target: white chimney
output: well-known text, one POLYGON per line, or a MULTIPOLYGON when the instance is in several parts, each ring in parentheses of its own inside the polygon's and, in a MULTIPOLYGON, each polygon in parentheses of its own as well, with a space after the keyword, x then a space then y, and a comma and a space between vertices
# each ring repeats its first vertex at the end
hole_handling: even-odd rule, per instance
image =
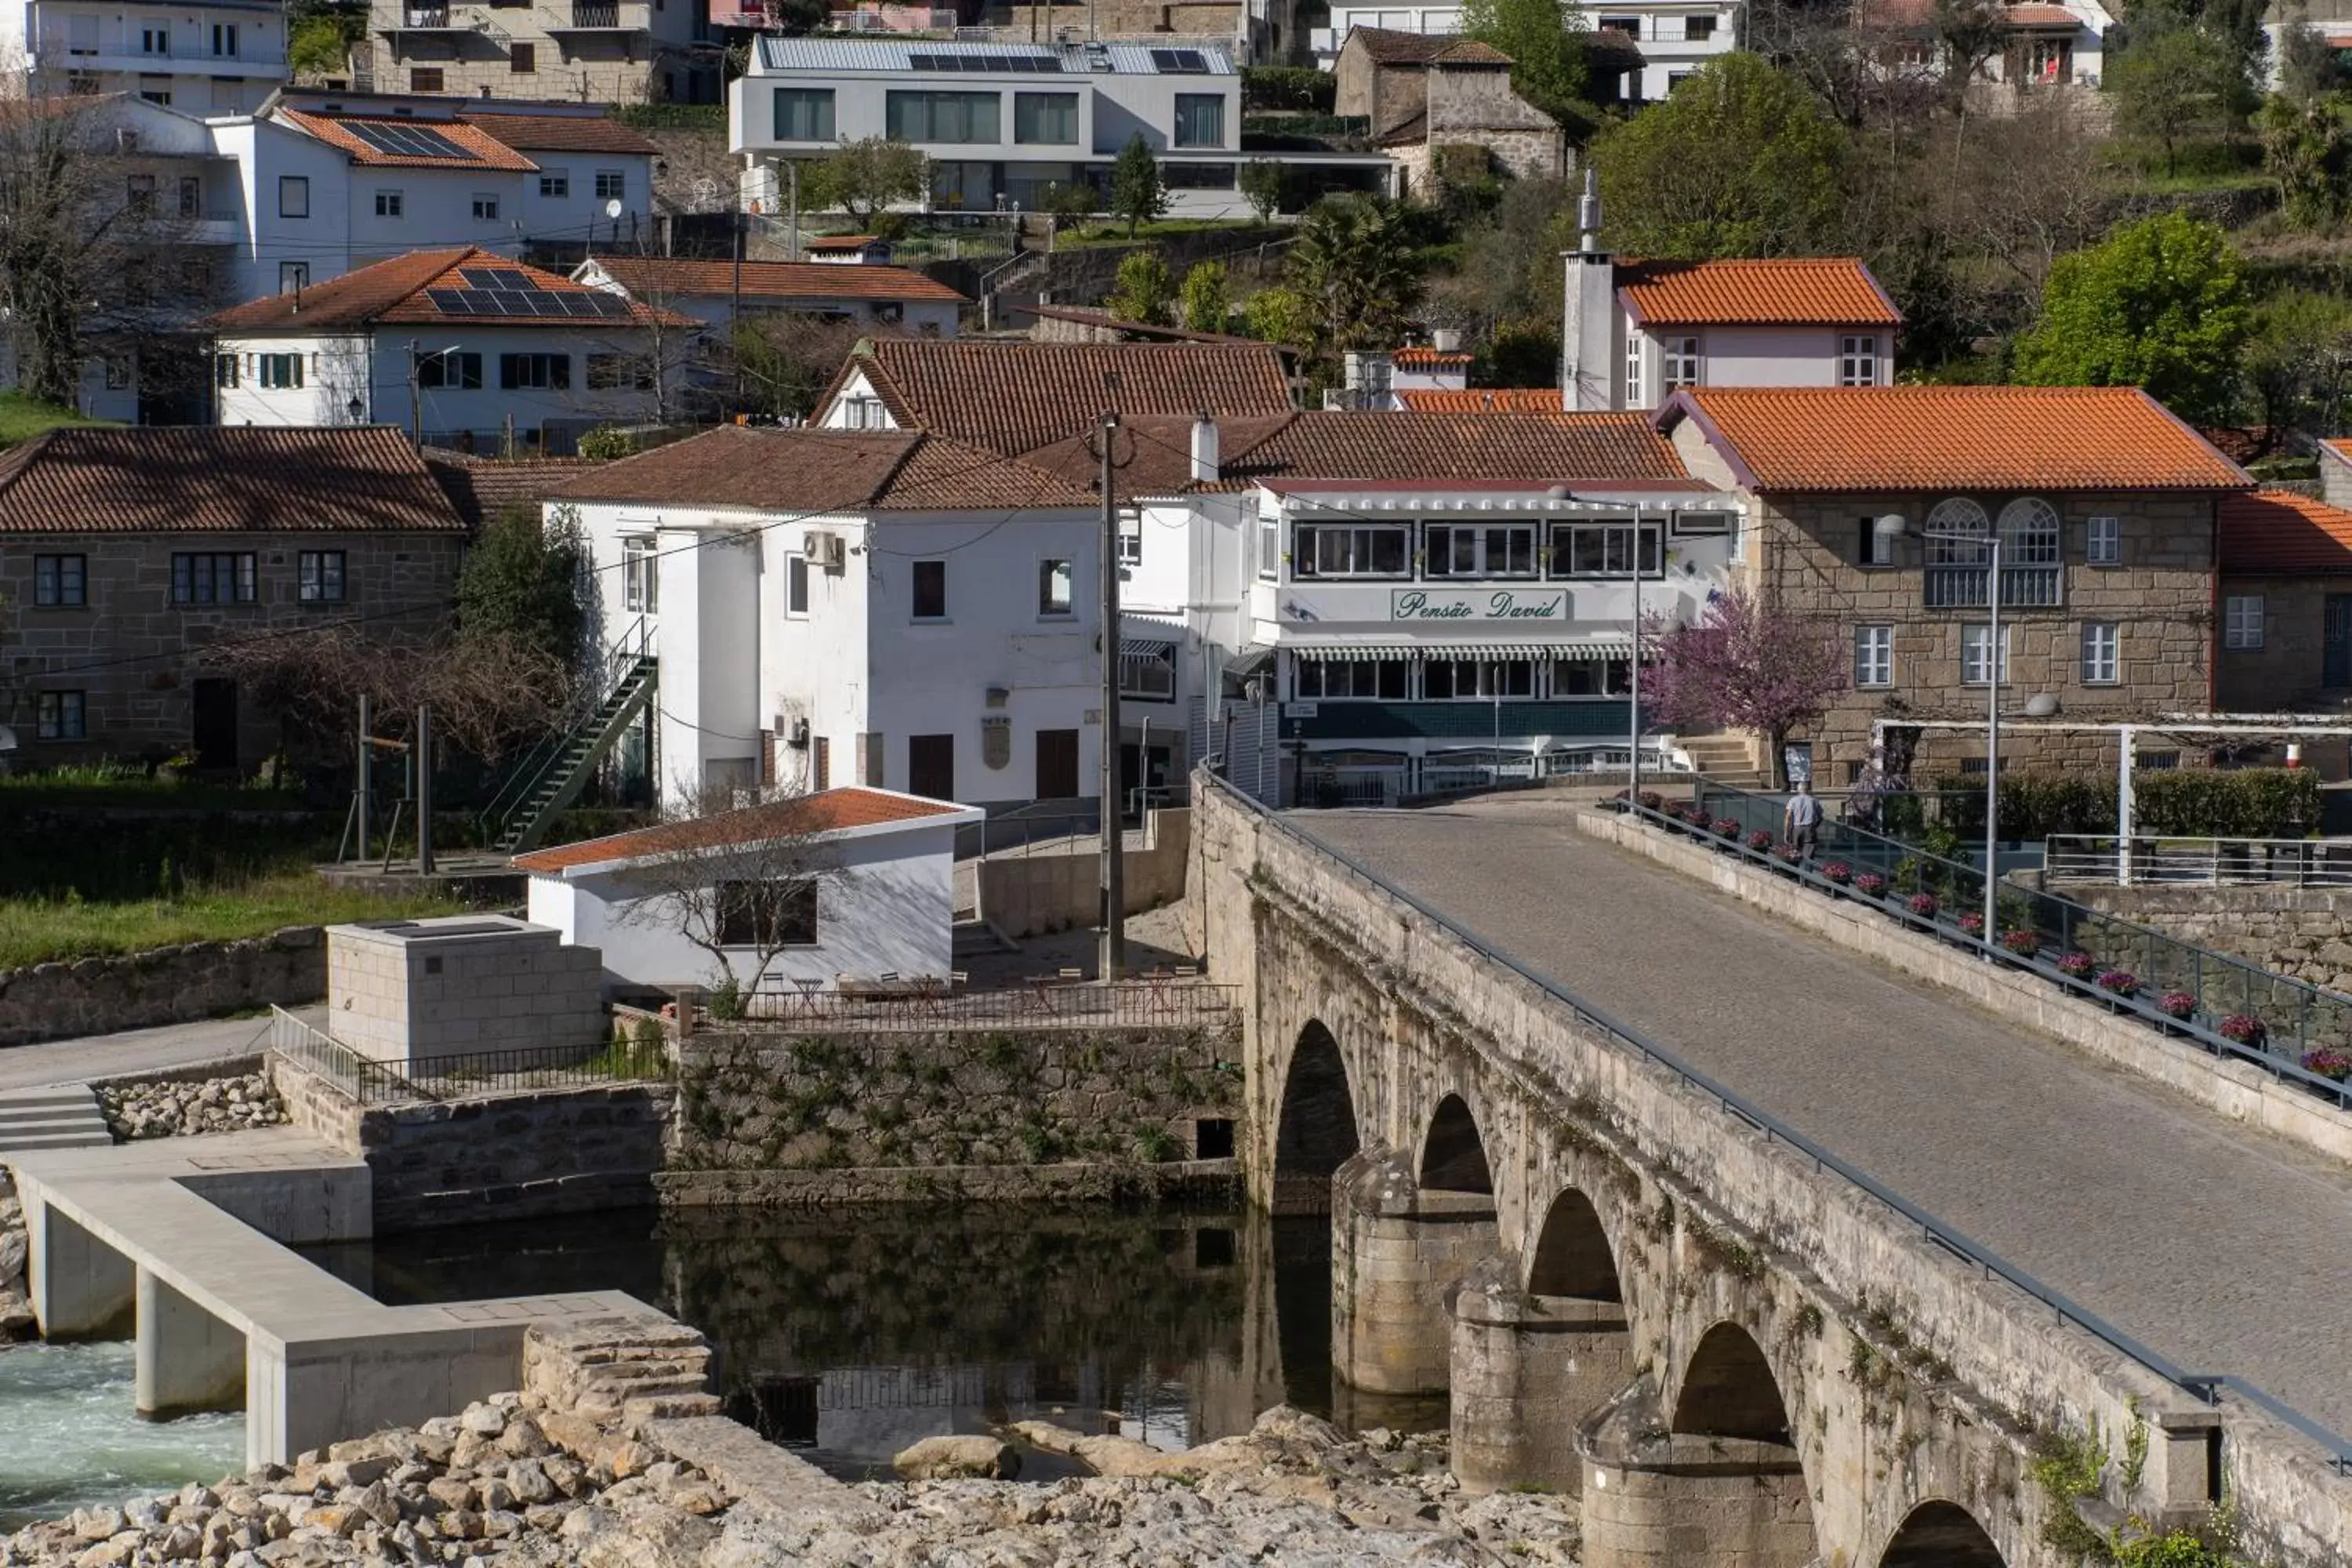
POLYGON ((1604 410, 1625 404, 1625 395, 1614 384, 1622 373, 1622 355, 1618 347, 1619 311, 1615 297, 1613 259, 1597 246, 1601 210, 1595 172, 1588 166, 1579 209, 1580 249, 1563 253, 1565 264, 1561 361, 1561 406, 1567 410, 1604 410))
POLYGON ((1443 353, 1453 353, 1460 351, 1461 334, 1457 329, 1442 328, 1432 331, 1432 345, 1434 350, 1443 353))
POLYGON ((1191 430, 1191 479, 1195 483, 1214 483, 1220 479, 1220 444, 1218 428, 1207 413, 1198 416, 1191 430))

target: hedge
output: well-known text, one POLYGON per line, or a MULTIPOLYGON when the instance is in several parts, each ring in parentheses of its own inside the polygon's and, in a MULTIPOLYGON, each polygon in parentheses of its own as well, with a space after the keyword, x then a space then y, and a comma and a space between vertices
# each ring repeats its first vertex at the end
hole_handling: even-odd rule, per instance
MULTIPOLYGON (((2141 772, 2135 773, 2135 831, 2143 836, 2292 838, 2303 837, 2318 824, 2321 809, 2319 780, 2311 769, 2199 769, 2141 772)), ((2057 834, 2105 835, 2117 830, 2116 785, 2111 778, 2029 773, 2002 776, 1999 792, 2002 837, 2033 841, 2057 834)), ((1952 773, 1935 776, 1928 787, 1940 795, 1937 816, 1942 824, 1966 837, 1982 834, 1983 775, 1952 773)))
POLYGON ((1336 77, 1312 67, 1245 67, 1241 73, 1244 112, 1299 111, 1330 113, 1336 102, 1336 77))

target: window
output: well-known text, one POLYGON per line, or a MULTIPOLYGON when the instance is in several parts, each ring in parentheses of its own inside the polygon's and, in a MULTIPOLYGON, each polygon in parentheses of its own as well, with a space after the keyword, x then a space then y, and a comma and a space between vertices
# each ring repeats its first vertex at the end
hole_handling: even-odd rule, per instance
POLYGON ((142 25, 140 53, 152 56, 167 56, 171 53, 169 23, 158 22, 142 25))
POLYGON ((1122 566, 1133 566, 1141 564, 1143 551, 1142 521, 1139 514, 1123 513, 1118 538, 1118 560, 1122 566))
POLYGON ((1527 660, 1432 659, 1423 664, 1424 697, 1433 700, 1530 697, 1533 693, 1533 661, 1527 660))
POLYGON ((1629 327, 1626 337, 1624 405, 1629 408, 1645 405, 1643 373, 1643 336, 1629 327))
POLYGON ((921 143, 993 143, 999 142, 1001 94, 991 92, 899 90, 886 93, 886 131, 889 138, 921 143))
POLYGON ((240 385, 242 356, 232 352, 215 354, 214 362, 215 387, 221 389, 236 389, 240 385))
POLYGON ((1878 379, 1877 339, 1874 336, 1843 336, 1841 340, 1838 385, 1852 387, 1875 386, 1878 379))
POLYGON ((280 175, 278 182, 278 213, 281 218, 306 219, 310 216, 310 182, 306 176, 280 175))
POLYGON ((1885 688, 1892 685, 1892 626, 1887 625, 1870 625, 1854 627, 1853 683, 1857 688, 1885 688))
POLYGON ((658 559, 656 541, 651 537, 625 538, 621 542, 625 609, 632 612, 658 613, 658 559))
POLYGON ((2264 647, 2265 623, 2265 603, 2263 595, 2229 595, 2225 601, 2224 647, 2229 649, 2257 650, 2264 647))
POLYGON ((239 24, 215 23, 211 28, 211 53, 215 58, 234 58, 239 56, 239 24))
POLYGON ((2116 623, 2085 623, 2082 629, 2082 679, 2088 685, 2109 685, 2119 683, 2119 628, 2116 623))
POLYGON ((1170 642, 1127 644, 1121 647, 1119 665, 1119 689, 1122 696, 1144 700, 1167 702, 1174 700, 1176 679, 1176 647, 1170 642))
POLYGON ((1892 567, 1897 563, 1898 540, 1881 535, 1877 526, 1878 518, 1871 516, 1858 518, 1858 542, 1857 559, 1860 565, 1866 568, 1892 567))
POLYGON ((2027 497, 2015 500, 2003 508, 1999 517, 2002 571, 2001 594, 2003 605, 2052 606, 2061 604, 2063 556, 2061 517, 2053 506, 2039 498, 2027 497))
POLYGON ((263 389, 277 390, 300 389, 304 384, 304 362, 301 353, 260 353, 256 355, 257 384, 263 389))
POLYGON ((509 353, 499 355, 501 389, 545 389, 566 390, 571 386, 572 361, 567 353, 509 353))
POLYGON ((1067 559, 1054 558, 1042 561, 1039 567, 1038 614, 1042 616, 1066 616, 1073 614, 1073 563, 1067 559))
POLYGON ((795 553, 786 556, 787 596, 785 613, 792 616, 805 616, 809 607, 809 583, 808 562, 804 555, 795 553))
POLYGON ((1923 601, 1928 609, 1983 605, 1987 601, 1987 580, 1990 558, 1989 546, 1983 541, 1990 527, 1985 510, 1970 500, 1954 497, 1939 502, 1927 513, 1923 531, 1927 536, 1923 601))
POLYGON ((1693 16, 1683 18, 1684 38, 1687 43, 1710 39, 1716 32, 1717 17, 1693 16))
POLYGON ((1298 524, 1294 532, 1293 579, 1348 577, 1410 578, 1411 528, 1403 525, 1341 526, 1298 524))
POLYGON ((593 390, 629 389, 649 391, 654 385, 653 365, 646 356, 615 353, 590 353, 586 357, 586 385, 593 390))
POLYGON ((279 293, 286 294, 297 292, 310 284, 310 265, 304 261, 280 261, 279 293))
POLYGON ((479 390, 483 384, 482 356, 479 353, 445 350, 420 354, 416 363, 416 377, 419 389, 479 390))
POLYGON ((1403 700, 1408 697, 1409 660, 1396 659, 1343 661, 1339 660, 1300 659, 1294 668, 1294 696, 1308 700, 1403 700))
POLYGON ((1662 571, 1661 528, 1657 523, 1643 523, 1637 528, 1633 519, 1553 525, 1550 574, 1554 577, 1632 577, 1635 571, 1635 555, 1638 548, 1640 574, 1646 577, 1657 577, 1662 571))
POLYGON ((410 91, 416 93, 439 93, 445 90, 445 73, 443 68, 411 68, 410 91))
POLYGON ((1423 574, 1428 578, 1456 577, 1484 578, 1530 577, 1537 575, 1536 525, 1475 527, 1462 525, 1432 524, 1427 526, 1423 574))
POLYGON ((535 45, 529 43, 515 42, 509 44, 509 65, 510 74, 535 74, 535 45))
POLYGON ((194 219, 202 216, 202 182, 199 176, 183 175, 177 181, 177 201, 178 216, 184 219, 194 219))
POLYGON ((131 214, 142 216, 152 216, 156 209, 156 178, 151 174, 128 175, 126 182, 126 202, 128 209, 131 214))
POLYGON ((828 89, 801 89, 778 88, 773 94, 774 138, 779 141, 831 142, 835 139, 835 90, 828 89))
POLYGON ((1280 521, 1278 515, 1265 515, 1258 520, 1258 576, 1271 581, 1278 577, 1280 565, 1280 521))
POLYGON ((594 174, 594 196, 600 202, 625 199, 626 183, 625 171, 616 170, 597 170, 594 174))
POLYGON ((173 100, 173 93, 166 88, 145 86, 148 79, 142 78, 140 98, 143 100, 163 107, 170 107, 173 100))
POLYGON ((1016 143, 1062 145, 1075 144, 1078 139, 1078 99, 1075 93, 1018 92, 1014 95, 1016 143))
POLYGON ((478 221, 493 222, 499 218, 499 198, 495 195, 486 194, 475 194, 471 199, 471 211, 473 218, 478 221))
POLYGON ((2114 516, 2095 516, 2088 519, 2086 524, 2086 562, 2093 565, 2115 565, 2120 563, 2120 519, 2114 516))
POLYGON ((250 552, 176 553, 172 557, 173 603, 205 605, 254 602, 257 596, 256 555, 250 552))
POLYGON ((398 219, 404 216, 404 202, 403 191, 395 189, 379 189, 374 194, 374 206, 375 216, 380 218, 398 219))
POLYGON ((852 396, 843 400, 841 405, 842 419, 841 427, 851 429, 882 429, 890 427, 886 412, 879 399, 872 396, 852 396))
POLYGON ((135 376, 135 359, 132 355, 117 353, 105 356, 101 363, 105 387, 108 391, 125 391, 131 388, 135 376))
POLYGON ((815 945, 817 939, 817 888, 814 881, 797 880, 761 882, 720 882, 717 888, 719 940, 723 946, 763 949, 815 945))
POLYGON ((39 692, 37 698, 37 738, 45 741, 77 741, 86 738, 86 695, 81 690, 39 692))
MULTIPOLYGON (((1961 647, 1961 679, 1963 685, 1984 685, 1988 683, 1990 644, 1990 626, 1980 624, 1963 626, 1961 647)), ((2004 626, 2001 630, 1999 661, 1999 679, 2006 684, 2010 675, 2010 627, 2004 626)))
POLYGON ((911 615, 917 620, 938 620, 946 618, 948 612, 947 587, 947 563, 943 560, 913 562, 911 615))
POLYGON ((299 552, 299 596, 301 603, 342 603, 345 598, 345 552, 341 551, 305 551, 299 552))
POLYGON ((568 174, 561 172, 544 172, 540 174, 538 182, 539 195, 546 199, 568 199, 569 192, 568 174))
POLYGON ((1553 693, 1555 697, 1582 699, 1625 696, 1630 690, 1630 660, 1625 658, 1565 659, 1553 662, 1553 693))
POLYGON ((1667 391, 1701 384, 1703 371, 1701 340, 1696 336, 1685 335, 1664 339, 1664 385, 1667 391))
POLYGON ((1222 95, 1198 94, 1178 94, 1175 98, 1175 110, 1173 144, 1179 148, 1223 148, 1225 144, 1224 123, 1225 100, 1222 95))
POLYGON ((1641 32, 1640 18, 1633 16, 1602 16, 1599 23, 1600 29, 1618 32, 1628 37, 1638 39, 1641 32))
POLYGON ((37 555, 35 559, 35 605, 39 607, 80 607, 86 605, 86 557, 80 554, 37 555))

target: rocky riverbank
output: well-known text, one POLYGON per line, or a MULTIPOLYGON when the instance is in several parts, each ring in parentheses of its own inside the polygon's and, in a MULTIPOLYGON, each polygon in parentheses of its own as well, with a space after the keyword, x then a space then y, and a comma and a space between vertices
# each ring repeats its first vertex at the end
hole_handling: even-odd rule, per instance
POLYGON ((28 1231, 11 1171, 0 1163, 0 1345, 32 1334, 37 1322, 30 1303, 26 1275, 29 1244, 28 1231))
POLYGON ((282 1124, 288 1120, 286 1108, 265 1073, 257 1073, 190 1081, 131 1080, 98 1085, 98 1104, 110 1131, 118 1142, 235 1131, 282 1124))

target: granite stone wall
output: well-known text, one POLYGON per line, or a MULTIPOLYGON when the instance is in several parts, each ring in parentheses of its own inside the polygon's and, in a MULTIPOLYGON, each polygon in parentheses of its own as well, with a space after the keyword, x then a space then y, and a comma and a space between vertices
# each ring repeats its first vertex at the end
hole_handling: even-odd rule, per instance
POLYGON ((39 964, 0 973, 0 1047, 178 1023, 277 1005, 293 1006, 319 1000, 326 991, 325 947, 320 927, 288 927, 265 937, 239 941, 198 942, 124 955, 39 964))
POLYGON ((2088 906, 2314 985, 2352 996, 2352 889, 2305 889, 2263 886, 2219 887, 2158 885, 2128 888, 2066 882, 2053 884, 2053 889, 2088 906))

